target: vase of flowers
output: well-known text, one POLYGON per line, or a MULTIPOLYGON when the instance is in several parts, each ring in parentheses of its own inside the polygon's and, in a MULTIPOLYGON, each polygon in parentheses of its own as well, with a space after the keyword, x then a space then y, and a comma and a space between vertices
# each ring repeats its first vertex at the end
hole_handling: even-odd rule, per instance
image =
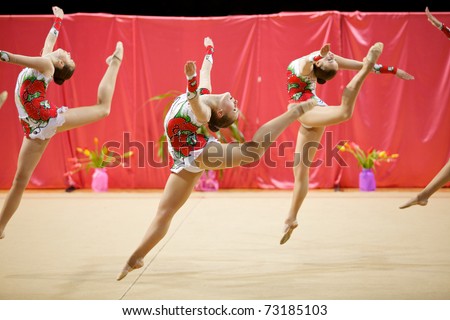
POLYGON ((72 182, 73 180, 71 176, 84 168, 87 173, 90 169, 94 169, 92 176, 91 188, 95 192, 104 192, 108 191, 108 178, 107 167, 125 158, 131 157, 133 153, 132 150, 121 155, 110 151, 106 145, 99 149, 99 141, 96 136, 94 139, 94 149, 92 149, 77 147, 76 149, 78 153, 84 155, 81 157, 77 157, 69 158, 69 162, 71 163, 71 168, 65 175, 69 177, 72 182))
POLYGON ((372 169, 367 169, 363 168, 359 174, 359 189, 362 191, 375 191, 376 187, 376 182, 374 174, 372 169))
POLYGON ((346 142, 342 145, 338 145, 338 149, 343 152, 348 152, 352 154, 356 159, 358 163, 362 170, 359 174, 359 189, 362 191, 375 191, 376 187, 376 182, 374 173, 375 169, 375 165, 378 165, 382 162, 390 162, 395 160, 400 156, 397 154, 389 154, 385 151, 377 150, 373 148, 369 148, 368 150, 363 150, 360 146, 353 142, 346 142))
POLYGON ((92 178, 91 187, 94 192, 104 192, 108 191, 108 175, 106 171, 106 168, 95 168, 93 175, 92 173, 92 178))

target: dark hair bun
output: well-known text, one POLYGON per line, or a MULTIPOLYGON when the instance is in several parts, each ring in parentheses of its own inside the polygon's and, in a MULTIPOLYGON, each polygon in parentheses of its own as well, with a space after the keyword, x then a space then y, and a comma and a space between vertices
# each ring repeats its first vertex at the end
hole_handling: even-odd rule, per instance
POLYGON ((54 78, 54 82, 59 85, 62 85, 64 83, 65 79, 58 78, 54 78))
POLYGON ((326 80, 319 78, 317 78, 317 82, 320 84, 325 84, 326 82, 326 80))
POLYGON ((220 128, 213 125, 209 123, 208 124, 209 129, 213 132, 218 132, 220 128))

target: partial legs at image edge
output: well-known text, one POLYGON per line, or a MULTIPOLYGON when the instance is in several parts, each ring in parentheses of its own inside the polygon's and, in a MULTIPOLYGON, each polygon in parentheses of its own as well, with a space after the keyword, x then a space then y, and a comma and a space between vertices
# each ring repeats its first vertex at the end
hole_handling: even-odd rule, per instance
POLYGON ((414 205, 426 206, 428 202, 429 197, 430 197, 438 190, 442 187, 448 182, 450 181, 450 158, 442 168, 428 184, 425 188, 414 197, 398 208, 403 209, 410 207, 414 205))
POLYGON ((0 93, 0 110, 2 106, 7 99, 8 95, 8 92, 6 91, 4 91, 0 93))

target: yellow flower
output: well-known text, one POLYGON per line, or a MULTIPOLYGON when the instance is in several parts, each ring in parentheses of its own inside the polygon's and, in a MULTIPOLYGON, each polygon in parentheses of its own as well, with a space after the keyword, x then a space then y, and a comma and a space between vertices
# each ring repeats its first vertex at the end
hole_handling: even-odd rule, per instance
POLYGON ((383 158, 387 158, 387 155, 385 151, 381 151, 379 154, 379 157, 383 158))
POLYGON ((91 150, 85 149, 83 153, 85 154, 83 155, 90 156, 91 152, 89 151, 91 150))

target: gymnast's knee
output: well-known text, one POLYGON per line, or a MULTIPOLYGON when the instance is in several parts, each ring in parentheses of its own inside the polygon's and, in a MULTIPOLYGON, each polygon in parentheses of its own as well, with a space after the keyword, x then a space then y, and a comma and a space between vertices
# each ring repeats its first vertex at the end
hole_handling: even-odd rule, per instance
POLYGON ((242 144, 241 149, 241 153, 244 159, 245 164, 254 162, 260 160, 268 148, 267 147, 264 142, 259 143, 254 141, 250 141, 242 144))
POLYGON ((15 188, 25 189, 27 187, 29 180, 29 175, 20 173, 18 173, 14 178, 12 185, 15 188))
POLYGON ((170 208, 163 208, 165 209, 159 208, 156 214, 155 219, 156 222, 165 224, 166 223, 170 223, 170 222, 175 214, 176 212, 177 211, 170 208))
POLYGON ((296 165, 292 168, 293 170, 294 179, 297 181, 301 180, 308 176, 309 174, 309 168, 307 167, 302 163, 296 163, 296 165))

